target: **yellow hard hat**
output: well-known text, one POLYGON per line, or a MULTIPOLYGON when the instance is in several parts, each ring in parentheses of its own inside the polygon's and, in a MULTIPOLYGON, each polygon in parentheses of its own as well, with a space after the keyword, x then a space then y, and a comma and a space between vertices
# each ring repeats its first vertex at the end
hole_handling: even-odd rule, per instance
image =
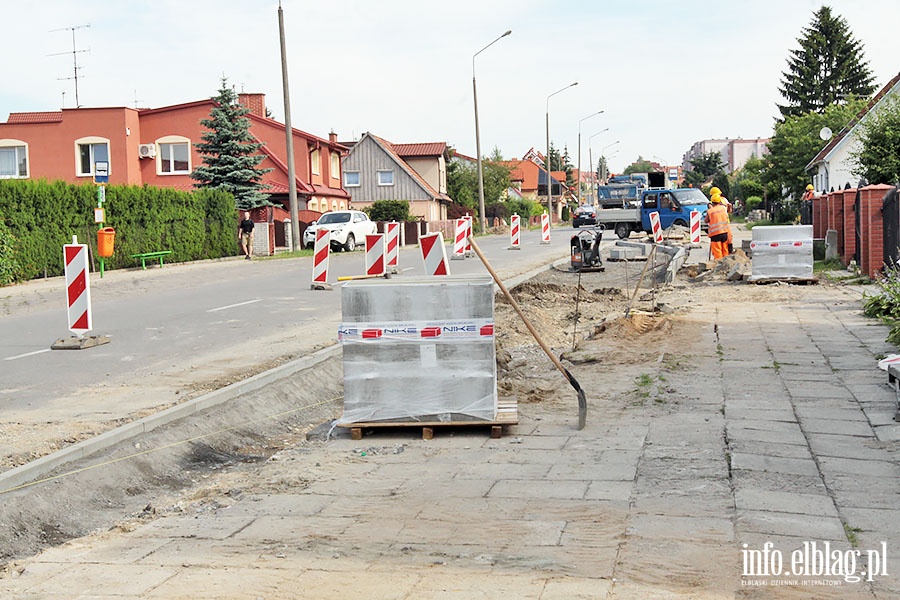
POLYGON ((722 198, 720 194, 716 193, 711 196, 710 201, 713 203, 720 203, 722 202, 722 198))
POLYGON ((814 186, 812 184, 808 184, 805 189, 808 191, 810 191, 814 190, 814 186))
POLYGON ((713 195, 719 195, 721 194, 721 190, 717 187, 712 187, 710 190, 711 197, 713 195))

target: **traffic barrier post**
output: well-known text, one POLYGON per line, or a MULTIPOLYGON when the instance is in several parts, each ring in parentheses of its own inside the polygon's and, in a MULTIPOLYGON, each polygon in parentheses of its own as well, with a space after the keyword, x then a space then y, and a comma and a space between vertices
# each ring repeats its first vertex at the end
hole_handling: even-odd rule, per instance
POLYGON ((316 290, 332 290, 331 286, 327 283, 330 249, 330 231, 324 228, 316 229, 316 237, 314 245, 313 268, 311 289, 316 290))
POLYGON ((510 247, 507 249, 514 250, 520 250, 520 216, 514 213, 510 218, 510 247))
POLYGON ((398 273, 400 233, 400 223, 393 221, 386 224, 386 267, 389 272, 394 274, 398 273))
POLYGON ((663 237, 660 219, 658 212, 654 211, 649 214, 653 236, 656 243, 662 243, 663 237))
POLYGON ((550 233, 550 223, 549 214, 545 212, 541 214, 541 244, 551 244, 550 233))
POLYGON ((454 248, 450 258, 453 260, 458 260, 466 258, 466 252, 468 225, 468 221, 465 217, 456 218, 455 229, 454 248))
POLYGON ((701 213, 698 211, 691 211, 690 216, 691 244, 699 244, 701 240, 701 213))
POLYGON ((367 234, 365 237, 365 274, 368 276, 384 276, 386 271, 385 266, 385 253, 384 234, 367 234))
POLYGON ((425 269, 426 276, 442 276, 450 274, 443 238, 441 232, 436 232, 420 237, 420 246, 422 253, 425 269))

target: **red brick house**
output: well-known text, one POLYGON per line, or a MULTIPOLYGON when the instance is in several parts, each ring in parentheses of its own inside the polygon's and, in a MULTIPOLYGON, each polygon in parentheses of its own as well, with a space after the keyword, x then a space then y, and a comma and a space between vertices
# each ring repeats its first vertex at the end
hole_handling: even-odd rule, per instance
MULTIPOLYGON (((190 190, 194 183, 189 174, 203 159, 195 148, 205 130, 200 121, 209 117, 214 104, 212 98, 199 101, 153 109, 135 109, 123 107, 63 109, 59 111, 10 113, 7 123, 0 123, 0 178, 22 178, 60 180, 74 183, 91 182, 96 161, 109 161, 109 184, 148 185, 190 190)), ((327 140, 293 128, 296 182, 299 210, 324 211, 349 208, 350 196, 341 186, 341 156, 349 150, 338 143, 333 132, 327 140)), ((250 132, 263 145, 259 152, 265 157, 259 167, 274 169, 263 177, 272 202, 288 207, 288 174, 284 125, 266 117, 264 94, 243 94, 238 95, 241 103, 249 108, 250 132)))

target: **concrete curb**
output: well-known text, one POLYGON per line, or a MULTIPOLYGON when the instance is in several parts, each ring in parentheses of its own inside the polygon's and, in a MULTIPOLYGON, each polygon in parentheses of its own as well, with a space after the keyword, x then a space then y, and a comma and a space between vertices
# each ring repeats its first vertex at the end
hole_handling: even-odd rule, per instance
POLYGON ((342 346, 335 344, 288 363, 227 386, 106 432, 30 462, 0 474, 0 495, 20 485, 37 480, 63 464, 84 458, 94 453, 210 407, 222 404, 244 394, 258 390, 273 382, 309 368, 340 354, 342 346))

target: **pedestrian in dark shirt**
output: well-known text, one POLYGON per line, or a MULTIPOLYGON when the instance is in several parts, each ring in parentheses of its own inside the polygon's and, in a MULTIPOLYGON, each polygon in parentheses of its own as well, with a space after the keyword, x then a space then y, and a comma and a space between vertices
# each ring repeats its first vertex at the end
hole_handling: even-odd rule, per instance
POLYGON ((253 248, 252 243, 254 224, 250 217, 250 213, 246 210, 243 214, 244 218, 239 224, 238 239, 247 260, 251 260, 253 248))

